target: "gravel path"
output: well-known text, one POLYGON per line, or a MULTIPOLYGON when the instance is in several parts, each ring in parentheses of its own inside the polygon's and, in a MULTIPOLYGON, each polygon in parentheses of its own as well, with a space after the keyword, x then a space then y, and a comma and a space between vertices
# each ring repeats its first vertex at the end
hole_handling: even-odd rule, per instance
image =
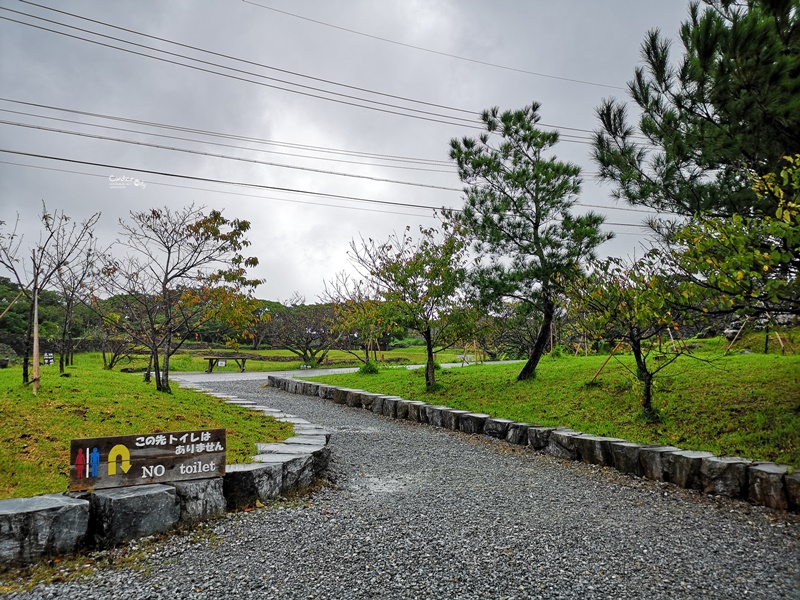
POLYGON ((299 415, 332 431, 331 484, 302 499, 247 513, 229 514, 198 532, 173 536, 152 546, 143 570, 98 570, 92 581, 40 587, 18 598, 237 598, 449 598, 800 598, 800 524, 796 516, 782 515, 741 503, 711 499, 586 465, 572 464, 480 436, 469 436, 376 416, 366 411, 261 387, 265 383, 255 378, 243 381, 214 379, 207 387, 299 415))

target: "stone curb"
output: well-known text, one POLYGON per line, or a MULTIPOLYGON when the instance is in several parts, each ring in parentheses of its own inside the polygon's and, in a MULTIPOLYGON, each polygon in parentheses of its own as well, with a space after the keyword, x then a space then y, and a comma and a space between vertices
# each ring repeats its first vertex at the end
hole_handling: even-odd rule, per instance
POLYGON ((745 500, 774 509, 800 512, 800 470, 790 473, 788 466, 767 462, 757 462, 737 457, 718 457, 709 452, 683 450, 673 446, 638 444, 621 439, 585 434, 563 427, 549 427, 497 418, 487 414, 471 412, 352 389, 270 375, 267 385, 292 393, 311 395, 356 408, 360 407, 390 418, 415 422, 466 433, 479 434, 506 440, 509 444, 525 445, 560 458, 581 461, 605 467, 612 467, 623 473, 671 483, 684 488, 710 494, 745 500))
MULTIPOLYGON (((232 396, 219 394, 218 398, 226 403, 257 411, 294 425, 294 435, 280 443, 258 444, 251 464, 227 464, 225 476, 168 483, 105 489, 89 492, 57 494, 0 500, 0 567, 32 565, 43 557, 67 554, 88 547, 108 547, 146 536, 196 524, 201 521, 222 515, 226 510, 241 510, 308 488, 324 475, 330 460, 330 432, 303 419, 232 396)), ((294 393, 319 395, 319 385, 296 381, 293 386, 294 393)), ((196 391, 214 395, 211 390, 195 387, 196 391)))

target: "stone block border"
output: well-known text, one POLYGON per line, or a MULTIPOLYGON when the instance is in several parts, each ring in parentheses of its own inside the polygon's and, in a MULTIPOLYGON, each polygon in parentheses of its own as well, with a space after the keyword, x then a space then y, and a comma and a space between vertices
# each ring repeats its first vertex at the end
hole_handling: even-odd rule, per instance
POLYGON ((550 427, 495 418, 487 414, 459 410, 418 401, 410 401, 394 396, 387 396, 286 377, 269 376, 267 385, 292 393, 314 396, 353 407, 366 409, 390 418, 415 422, 466 433, 480 434, 506 440, 510 444, 525 445, 557 457, 615 468, 621 472, 664 482, 710 494, 745 500, 774 509, 800 511, 800 470, 790 473, 787 466, 735 457, 718 457, 709 452, 684 450, 671 446, 639 444, 621 439, 590 435, 561 427, 550 427))
MULTIPOLYGON (((294 436, 280 443, 258 444, 252 464, 226 464, 226 476, 162 484, 103 489, 92 492, 69 493, 0 500, 0 567, 31 565, 43 557, 67 554, 85 548, 102 548, 124 543, 137 538, 191 525, 222 514, 227 510, 239 510, 305 489, 321 477, 327 468, 330 457, 330 432, 303 419, 232 396, 216 395, 227 403, 245 407, 294 425, 294 436)), ((213 394, 209 389, 195 388, 202 392, 213 394)))

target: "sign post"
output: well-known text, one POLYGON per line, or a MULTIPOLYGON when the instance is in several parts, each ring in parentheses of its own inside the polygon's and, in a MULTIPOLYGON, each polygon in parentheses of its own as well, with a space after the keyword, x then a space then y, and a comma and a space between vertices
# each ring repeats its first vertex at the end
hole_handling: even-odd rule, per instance
POLYGON ((213 429, 176 432, 160 432, 152 434, 80 439, 71 440, 70 452, 70 491, 80 491, 224 476, 226 463, 226 429, 213 429))

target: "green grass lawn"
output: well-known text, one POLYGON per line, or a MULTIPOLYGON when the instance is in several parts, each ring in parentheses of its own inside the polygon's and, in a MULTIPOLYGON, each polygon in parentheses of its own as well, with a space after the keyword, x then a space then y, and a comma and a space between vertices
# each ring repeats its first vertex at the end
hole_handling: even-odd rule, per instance
POLYGON ((385 369, 376 375, 349 374, 314 377, 314 381, 399 396, 520 421, 551 426, 558 425, 597 435, 620 437, 636 442, 671 444, 686 449, 711 451, 720 455, 734 455, 800 466, 800 355, 724 354, 724 344, 721 340, 702 341, 704 347, 694 353, 700 360, 684 356, 663 371, 656 384, 654 405, 662 416, 662 423, 649 423, 643 418, 640 402, 641 385, 625 367, 633 369, 633 358, 629 355, 610 361, 594 385, 589 383, 606 358, 602 356, 543 358, 534 381, 515 381, 522 364, 478 365, 437 372, 438 391, 426 392, 423 372, 403 369, 385 369))
POLYGON ((42 386, 37 396, 33 396, 30 388, 21 384, 21 367, 0 369, 0 413, 2 420, 0 431, 0 498, 21 497, 66 491, 68 484, 70 439, 78 438, 111 436, 168 431, 215 428, 227 428, 227 459, 229 463, 246 461, 256 452, 255 443, 279 441, 292 435, 292 426, 194 391, 181 389, 174 385, 172 395, 156 392, 153 384, 144 384, 141 375, 106 371, 99 368, 95 357, 79 354, 76 366, 66 370, 70 377, 59 377, 57 366, 42 367, 42 386))

